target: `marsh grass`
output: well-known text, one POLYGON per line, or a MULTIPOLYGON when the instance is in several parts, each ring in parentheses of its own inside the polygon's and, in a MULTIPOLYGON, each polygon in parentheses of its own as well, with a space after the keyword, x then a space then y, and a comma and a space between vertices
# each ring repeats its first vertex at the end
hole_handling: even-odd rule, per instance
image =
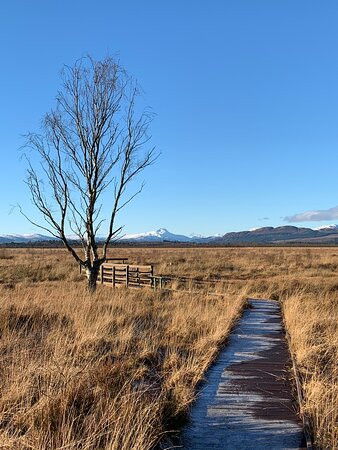
POLYGON ((337 366, 338 356, 338 317, 337 298, 330 292, 323 291, 320 296, 310 296, 301 290, 287 295, 283 304, 285 322, 291 336, 291 349, 295 355, 302 375, 304 400, 303 411, 310 419, 316 442, 318 448, 336 449, 338 444, 338 370, 337 366))
POLYGON ((76 276, 76 268, 72 271, 63 268, 58 260, 53 267, 48 254, 45 259, 52 272, 62 274, 62 283, 46 276, 42 260, 19 255, 16 262, 1 272, 6 281, 0 287, 2 307, 0 313, 0 374, 1 378, 0 397, 0 443, 5 448, 24 448, 143 449, 152 448, 160 442, 170 442, 170 432, 179 428, 194 397, 196 386, 217 353, 219 347, 226 337, 244 302, 245 293, 241 292, 234 298, 208 298, 187 294, 162 295, 149 290, 129 291, 125 289, 112 290, 101 286, 94 297, 89 295, 81 282, 72 281, 76 276), (27 270, 23 270, 24 260, 27 260, 27 270), (12 288, 6 286, 11 282, 12 288))
POLYGON ((127 257, 134 263, 154 263, 156 274, 193 278, 209 282, 199 286, 190 281, 175 280, 176 288, 187 292, 155 293, 149 290, 111 289, 99 286, 95 296, 88 295, 77 267, 65 251, 54 249, 0 249, 0 256, 0 438, 1 448, 18 449, 147 449, 170 446, 172 433, 184 423, 188 409, 196 394, 196 387, 223 344, 244 303, 245 296, 274 298, 282 302, 286 326, 291 336, 292 348, 301 371, 305 398, 304 409, 310 416, 318 447, 334 449, 337 444, 337 372, 335 366, 337 359, 337 333, 338 251, 334 248, 315 249, 263 248, 208 248, 198 249, 130 248, 117 250, 114 256, 127 257))

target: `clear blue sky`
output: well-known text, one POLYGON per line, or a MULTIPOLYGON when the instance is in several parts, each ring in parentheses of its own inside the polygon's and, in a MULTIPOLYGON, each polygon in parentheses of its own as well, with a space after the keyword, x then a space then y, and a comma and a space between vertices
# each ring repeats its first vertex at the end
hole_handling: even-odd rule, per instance
POLYGON ((338 221, 338 96, 338 3, 334 0, 319 1, 303 0, 169 0, 80 1, 13 0, 1 2, 0 23, 1 53, 0 88, 0 139, 1 169, 0 234, 37 231, 16 212, 9 214, 12 204, 20 203, 31 213, 27 189, 23 182, 24 162, 20 160, 21 133, 38 130, 40 119, 52 106, 59 83, 59 72, 63 64, 70 64, 87 52, 100 59, 108 52, 119 55, 121 62, 143 87, 147 102, 157 114, 152 127, 153 142, 163 156, 143 176, 147 183, 143 193, 119 217, 127 232, 140 232, 163 226, 174 232, 211 234, 262 226, 287 224, 287 220, 302 220, 302 213, 311 210, 323 210, 325 221, 291 222, 296 225, 315 226, 338 221))

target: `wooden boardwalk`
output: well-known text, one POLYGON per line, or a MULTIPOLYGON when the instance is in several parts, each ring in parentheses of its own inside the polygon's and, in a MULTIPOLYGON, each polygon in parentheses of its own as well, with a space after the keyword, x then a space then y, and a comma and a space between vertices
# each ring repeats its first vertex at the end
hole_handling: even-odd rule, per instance
POLYGON ((192 450, 227 449, 231 450, 290 449, 306 448, 301 421, 298 417, 289 379, 289 357, 282 326, 281 314, 277 301, 250 299, 249 305, 230 337, 228 344, 222 352, 216 362, 207 373, 206 380, 196 401, 191 410, 191 419, 183 434, 182 440, 183 448, 192 450))

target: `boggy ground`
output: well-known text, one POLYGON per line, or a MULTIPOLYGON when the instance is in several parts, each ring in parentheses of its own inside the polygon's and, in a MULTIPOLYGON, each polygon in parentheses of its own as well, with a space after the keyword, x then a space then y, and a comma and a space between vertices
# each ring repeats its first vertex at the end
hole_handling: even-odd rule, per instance
POLYGON ((286 326, 291 336, 291 345, 301 371, 305 398, 304 408, 310 417, 318 445, 324 448, 337 448, 337 352, 338 248, 129 248, 112 251, 111 256, 127 256, 132 263, 155 263, 155 273, 176 277, 172 284, 172 288, 192 292, 157 293, 147 290, 114 290, 101 286, 93 297, 88 294, 76 265, 63 249, 0 249, 0 387, 0 447, 18 449, 72 448, 91 449, 148 449, 171 444, 169 431, 179 427, 194 397, 196 386, 213 360, 239 314, 246 296, 272 298, 282 301, 286 326), (181 277, 194 278, 208 283, 196 283, 181 277), (212 292, 227 294, 214 296, 212 292))

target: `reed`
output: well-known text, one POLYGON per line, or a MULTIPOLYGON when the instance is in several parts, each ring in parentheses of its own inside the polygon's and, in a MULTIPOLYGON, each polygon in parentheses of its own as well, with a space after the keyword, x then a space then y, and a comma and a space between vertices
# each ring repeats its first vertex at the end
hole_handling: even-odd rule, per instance
POLYGON ((77 267, 65 251, 60 249, 0 249, 0 334, 0 440, 2 448, 150 449, 159 446, 170 446, 173 434, 185 421, 188 409, 195 396, 196 386, 224 343, 248 296, 278 299, 283 307, 285 323, 291 337, 292 348, 301 372, 305 401, 303 407, 310 417, 318 447, 330 449, 337 448, 337 347, 338 251, 334 248, 125 248, 112 251, 110 256, 126 257, 135 264, 154 264, 156 274, 175 276, 174 286, 179 292, 155 293, 148 289, 141 290, 113 289, 100 285, 95 296, 88 295, 77 267), (191 278, 207 282, 197 284, 191 278))

